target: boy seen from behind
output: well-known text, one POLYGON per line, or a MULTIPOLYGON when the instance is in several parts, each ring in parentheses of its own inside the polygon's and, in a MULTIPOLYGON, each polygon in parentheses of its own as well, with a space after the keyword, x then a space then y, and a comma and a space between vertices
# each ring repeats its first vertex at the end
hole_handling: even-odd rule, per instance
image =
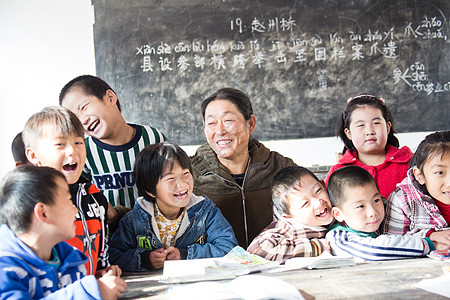
POLYGON ((22 132, 19 132, 15 137, 12 142, 11 147, 12 154, 15 162, 16 167, 23 164, 31 164, 28 160, 25 153, 25 148, 22 136, 22 132))
POLYGON ((93 275, 87 276, 84 264, 88 259, 84 254, 63 241, 75 236, 75 227, 74 222, 77 209, 72 203, 68 185, 63 174, 53 168, 28 165, 22 165, 8 173, 4 178, 0 187, 0 222, 4 224, 0 226, 0 288, 0 299, 40 299, 44 298, 61 299, 117 299, 126 289, 125 282, 110 271, 97 280, 93 275))
POLYGON ((109 266, 107 247, 107 211, 108 207, 107 200, 99 190, 87 180, 81 177, 86 155, 86 151, 84 143, 84 132, 83 127, 77 117, 65 108, 55 106, 46 108, 30 117, 23 130, 23 137, 26 148, 27 159, 35 165, 52 167, 64 174, 69 185, 73 203, 78 209, 75 222, 76 226, 76 235, 66 242, 82 251, 90 259, 86 266, 88 274, 95 274, 97 269, 103 269, 109 266))
POLYGON ((332 228, 326 236, 335 255, 350 255, 362 260, 386 260, 410 258, 424 256, 434 249, 434 243, 428 238, 413 236, 380 235, 379 231, 385 215, 385 207, 377 185, 370 173, 359 166, 348 166, 337 170, 330 177, 328 183, 328 190, 333 207, 332 211, 334 217, 339 223, 332 228))
POLYGON ((304 167, 294 166, 281 169, 273 178, 271 189, 274 212, 278 217, 253 240, 247 251, 267 259, 284 263, 287 259, 298 256, 307 257, 319 256, 324 251, 329 251, 328 243, 324 238, 330 224, 334 221, 331 210, 331 203, 325 186, 313 173, 304 167))

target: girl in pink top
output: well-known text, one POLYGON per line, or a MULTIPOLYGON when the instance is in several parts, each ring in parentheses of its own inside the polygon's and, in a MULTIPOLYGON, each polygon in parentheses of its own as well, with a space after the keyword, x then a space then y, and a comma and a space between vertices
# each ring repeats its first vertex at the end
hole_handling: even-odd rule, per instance
POLYGON ((326 184, 329 177, 335 170, 348 165, 354 165, 359 166, 367 170, 374 178, 378 184, 381 195, 386 198, 395 190, 396 184, 401 182, 406 175, 412 155, 411 150, 406 146, 399 149, 399 141, 394 135, 394 121, 393 116, 383 99, 370 95, 360 95, 348 100, 345 108, 337 123, 336 130, 336 134, 343 140, 344 146, 343 156, 336 165, 331 168, 326 178, 326 184))
POLYGON ((437 250, 446 250, 450 249, 450 232, 449 228, 450 220, 450 131, 442 131, 428 135, 419 145, 411 163, 411 167, 406 178, 399 184, 397 188, 391 195, 387 205, 384 232, 389 234, 410 235, 415 235, 423 237, 429 237, 435 245, 437 250))

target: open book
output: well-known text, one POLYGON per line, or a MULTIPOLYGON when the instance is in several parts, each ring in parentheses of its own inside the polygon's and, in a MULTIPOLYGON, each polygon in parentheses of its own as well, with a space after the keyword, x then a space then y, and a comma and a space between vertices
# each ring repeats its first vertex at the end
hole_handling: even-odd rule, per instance
POLYGON ((320 269, 331 268, 348 267, 355 266, 355 260, 353 256, 334 256, 326 251, 317 257, 296 257, 286 260, 285 264, 273 269, 266 271, 269 273, 274 273, 305 268, 308 269, 320 269))
POLYGON ((263 258, 245 251, 242 247, 236 246, 227 254, 224 257, 216 258, 185 260, 169 261, 165 261, 164 265, 163 274, 160 282, 167 283, 174 283, 191 282, 208 280, 231 279, 238 276, 252 273, 277 267, 280 263, 267 260, 263 258))

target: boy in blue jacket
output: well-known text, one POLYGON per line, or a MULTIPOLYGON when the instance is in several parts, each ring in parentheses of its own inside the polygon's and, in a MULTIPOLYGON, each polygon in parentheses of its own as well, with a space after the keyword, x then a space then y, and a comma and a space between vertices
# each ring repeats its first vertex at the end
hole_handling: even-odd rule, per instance
POLYGON ((18 167, 6 175, 2 182, 0 189, 0 221, 4 224, 0 226, 0 286, 0 299, 103 299, 116 299, 126 290, 126 283, 117 276, 112 275, 112 270, 97 279, 92 275, 86 276, 85 264, 88 259, 83 253, 67 244, 64 240, 71 238, 75 235, 75 216, 77 209, 72 203, 68 185, 64 175, 52 168, 24 165, 18 167))
POLYGON ((369 172, 359 166, 348 166, 337 170, 330 176, 327 187, 333 208, 332 212, 335 219, 340 222, 331 228, 326 237, 330 244, 334 255, 351 255, 360 260, 387 260, 411 258, 424 256, 434 249, 434 243, 428 238, 422 238, 417 236, 381 235, 379 231, 385 215, 385 207, 376 182, 369 172))
POLYGON ((135 182, 141 196, 137 199, 133 210, 122 218, 117 229, 110 240, 110 261, 126 271, 142 271, 162 268, 165 260, 193 259, 223 256, 238 244, 232 228, 212 201, 205 196, 197 196, 193 194, 193 180, 190 161, 186 153, 176 144, 169 142, 147 145, 137 157, 134 169, 135 182))

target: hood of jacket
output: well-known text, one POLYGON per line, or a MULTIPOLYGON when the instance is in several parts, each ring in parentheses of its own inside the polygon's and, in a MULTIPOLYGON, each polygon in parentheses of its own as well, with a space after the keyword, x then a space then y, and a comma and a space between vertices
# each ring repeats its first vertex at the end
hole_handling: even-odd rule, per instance
MULTIPOLYGON (((21 241, 7 225, 1 223, 0 230, 0 239, 3 243, 0 243, 0 253, 4 256, 9 256, 14 255, 18 257, 28 264, 37 268, 47 267, 47 263, 38 257, 26 244, 21 241)), ((73 248, 65 242, 61 242, 55 245, 55 246, 62 261, 62 268, 76 266, 86 263, 88 260, 87 256, 73 248)))

